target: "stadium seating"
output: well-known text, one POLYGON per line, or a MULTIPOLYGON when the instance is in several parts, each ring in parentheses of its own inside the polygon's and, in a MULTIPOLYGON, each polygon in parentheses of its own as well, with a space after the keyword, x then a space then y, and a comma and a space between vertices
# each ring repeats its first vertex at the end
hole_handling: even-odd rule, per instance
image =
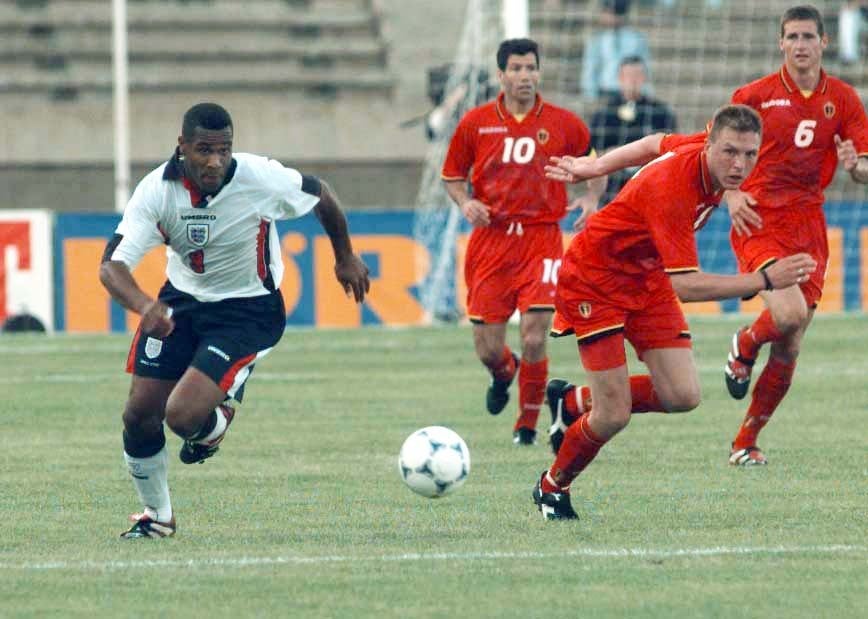
MULTIPOLYGON (((241 2, 230 0, 133 0, 128 3, 130 91, 187 91, 200 89, 280 91, 294 89, 338 92, 347 89, 389 90, 395 82, 387 70, 385 41, 379 35, 379 20, 370 2, 359 0, 261 0, 241 2)), ((104 0, 19 0, 0 4, 0 57, 5 68, 0 92, 39 93, 55 98, 70 99, 112 89, 111 51, 112 15, 104 0)))
MULTIPOLYGON (((399 130, 399 122, 426 111, 424 75, 429 67, 449 61, 459 34, 465 1, 447 0, 428 7, 422 24, 416 3, 382 0, 128 0, 130 123, 134 180, 169 153, 184 109, 201 100, 217 100, 227 105, 240 128, 237 149, 269 154, 331 179, 348 206, 408 206, 413 203, 426 146, 421 129, 399 130), (441 38, 442 56, 428 54, 422 39, 441 38), (442 20, 447 13, 456 16, 450 24, 442 20)), ((5 116, 0 145, 0 185, 10 189, 3 207, 40 206, 73 210, 110 209, 112 190, 112 42, 111 3, 106 0, 0 0, 0 100, 5 116)), ((777 20, 791 0, 724 0, 720 12, 705 10, 703 2, 682 0, 675 11, 660 11, 651 0, 636 0, 631 23, 648 34, 653 58, 652 75, 657 95, 674 106, 682 130, 701 128, 714 107, 727 100, 734 87, 777 67, 777 20)), ((544 94, 588 116, 594 104, 583 99, 578 86, 584 39, 592 30, 596 0, 530 0, 530 34, 542 43, 544 58, 544 94)), ((825 58, 829 70, 853 83, 864 97, 868 92, 865 69, 859 64, 844 66, 836 61, 837 2, 819 0, 833 41, 825 58)))
MULTIPOLYGON (((389 45, 383 33, 382 8, 375 0, 127 0, 130 104, 130 134, 133 180, 170 153, 183 110, 201 100, 216 100, 228 106, 240 130, 236 148, 269 154, 293 163, 314 161, 304 169, 313 173, 338 171, 337 188, 348 204, 412 204, 424 137, 413 143, 416 160, 411 174, 406 173, 407 136, 387 134, 379 127, 411 113, 390 110, 396 98, 396 79, 388 58, 389 45), (370 159, 399 159, 397 163, 371 173, 370 159), (383 188, 383 175, 388 172, 399 180, 383 188), (330 165, 334 160, 353 162, 343 167, 330 165)), ((112 10, 107 0, 0 0, 0 97, 9 127, 0 143, 0 183, 10 188, 16 202, 4 201, 1 207, 50 206, 56 209, 89 210, 110 208, 112 189, 112 10), (60 202, 55 198, 59 187, 73 187, 60 202)))

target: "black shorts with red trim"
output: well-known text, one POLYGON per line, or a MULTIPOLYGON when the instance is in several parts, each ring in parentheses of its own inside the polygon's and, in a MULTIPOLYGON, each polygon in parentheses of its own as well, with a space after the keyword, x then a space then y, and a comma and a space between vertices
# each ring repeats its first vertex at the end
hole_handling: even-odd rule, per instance
POLYGON ((188 367, 194 367, 206 374, 231 398, 241 402, 245 383, 257 361, 266 355, 279 341, 285 329, 286 317, 282 296, 279 291, 255 297, 226 299, 218 302, 200 302, 166 282, 158 295, 159 300, 172 308, 175 327, 170 335, 162 339, 151 337, 137 330, 128 356, 127 371, 141 377, 169 380, 179 380, 188 367))

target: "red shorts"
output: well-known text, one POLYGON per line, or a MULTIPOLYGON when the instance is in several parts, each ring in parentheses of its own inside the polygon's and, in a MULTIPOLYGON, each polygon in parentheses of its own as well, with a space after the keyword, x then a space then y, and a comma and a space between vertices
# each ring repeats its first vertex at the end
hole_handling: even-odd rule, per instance
POLYGON ((653 271, 646 275, 629 278, 619 277, 619 293, 624 291, 628 279, 632 283, 630 303, 612 302, 602 281, 611 282, 611 278, 578 269, 569 277, 561 279, 557 289, 556 306, 552 335, 559 336, 576 334, 584 367, 589 371, 607 370, 626 364, 626 356, 623 342, 625 338, 631 343, 641 360, 646 350, 668 348, 691 348, 690 332, 682 310, 668 277, 663 271, 653 271))
POLYGON ((817 268, 806 282, 799 285, 810 308, 816 306, 822 295, 829 253, 826 224, 822 206, 800 207, 791 210, 787 208, 778 208, 758 209, 763 221, 763 227, 758 230, 753 228, 751 236, 737 235, 733 229, 729 234, 740 272, 755 272, 777 260, 796 253, 804 252, 810 254, 818 263, 817 268))
POLYGON ((468 291, 467 306, 469 319, 476 323, 505 323, 517 308, 522 313, 535 310, 553 310, 558 271, 563 253, 562 235, 558 224, 532 224, 520 226, 516 224, 511 227, 497 225, 475 228, 469 240, 465 262, 465 278, 468 291))

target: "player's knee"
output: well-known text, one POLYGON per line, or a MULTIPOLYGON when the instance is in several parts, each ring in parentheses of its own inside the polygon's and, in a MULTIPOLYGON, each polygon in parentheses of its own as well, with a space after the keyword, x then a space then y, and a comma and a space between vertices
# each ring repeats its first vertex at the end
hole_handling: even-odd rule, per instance
POLYGON ((532 333, 525 333, 522 337, 522 350, 525 356, 531 358, 539 358, 545 356, 545 347, 548 335, 544 332, 534 332, 532 333))
POLYGON ((779 362, 788 365, 796 364, 800 351, 800 341, 796 340, 783 340, 774 343, 771 349, 770 356, 779 362))
POLYGON ((123 412, 122 419, 124 428, 131 436, 149 436, 158 433, 162 423, 162 417, 161 412, 152 408, 136 406, 135 402, 128 402, 123 412))
POLYGON ((595 429, 600 431, 607 439, 612 437, 623 429, 629 424, 631 416, 631 403, 628 393, 626 399, 621 392, 613 391, 607 392, 602 388, 596 398, 590 414, 590 419, 595 429))
POLYGON ((193 413, 190 408, 170 401, 166 408, 166 424, 174 433, 183 438, 188 438, 197 434, 202 425, 202 420, 198 419, 193 413))
POLYGON ((478 359, 488 368, 496 368, 500 366, 503 358, 503 354, 502 350, 493 350, 485 348, 477 348, 478 359))
POLYGON ((701 392, 698 385, 683 385, 675 389, 671 396, 671 400, 667 404, 667 410, 670 412, 687 412, 693 410, 698 407, 701 401, 701 392))
POLYGON ((611 438, 626 427, 629 423, 630 419, 630 409, 628 405, 616 407, 593 408, 590 414, 590 420, 596 432, 607 440, 611 438))
POLYGON ((669 383, 655 384, 656 391, 661 404, 666 412, 687 412, 693 410, 700 404, 701 398, 701 389, 697 378, 692 380, 684 378, 682 380, 674 381, 669 383))
POLYGON ((808 321, 809 314, 806 306, 794 304, 795 305, 786 307, 776 312, 773 316, 774 323, 778 330, 785 336, 796 334, 805 327, 808 321))

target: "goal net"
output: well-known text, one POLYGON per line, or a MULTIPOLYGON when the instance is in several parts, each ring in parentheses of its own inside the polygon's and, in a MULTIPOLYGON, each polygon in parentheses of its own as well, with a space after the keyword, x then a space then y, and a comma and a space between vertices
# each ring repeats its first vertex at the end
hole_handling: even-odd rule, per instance
POLYGON ((428 260, 421 260, 417 266, 420 273, 426 274, 420 285, 420 300, 429 321, 453 321, 461 316, 463 304, 458 293, 461 275, 457 271, 457 241, 460 233, 468 228, 458 208, 447 195, 440 174, 450 139, 462 114, 493 95, 492 86, 496 63, 494 59, 497 48, 504 35, 501 0, 470 0, 467 5, 465 24, 453 62, 446 68, 441 88, 433 88, 439 92, 429 93, 434 103, 442 105, 443 110, 427 128, 431 142, 426 155, 421 182, 415 205, 414 236, 428 251, 428 260), (448 104, 452 97, 455 105, 448 104))
MULTIPOLYGON (((631 0, 623 26, 639 33, 647 43, 647 80, 645 94, 664 103, 672 111, 679 132, 689 133, 702 130, 716 108, 728 102, 735 88, 778 69, 782 56, 778 46, 781 14, 801 0, 631 0)), ((495 76, 495 50, 503 35, 499 0, 471 0, 446 92, 466 80, 470 88, 449 123, 431 142, 416 205, 415 236, 429 251, 430 264, 420 290, 422 302, 432 319, 462 316, 463 296, 460 268, 462 238, 468 231, 466 223, 446 195, 439 174, 454 125, 461 112, 476 104, 481 94, 477 79, 481 70, 495 76)), ((624 131, 592 123, 594 113, 603 108, 606 95, 593 96, 588 84, 604 88, 604 75, 583 76, 587 41, 602 30, 600 0, 529 0, 529 36, 541 43, 541 93, 549 100, 577 112, 591 128, 595 140, 605 141, 605 131, 624 131)), ((830 262, 825 292, 819 311, 868 310, 868 194, 864 185, 854 184, 840 168, 826 192, 826 213, 829 226, 830 262)), ((860 16, 858 7, 840 15, 842 1, 816 0, 811 3, 821 11, 830 40, 822 62, 827 72, 852 84, 865 102, 868 95, 868 16, 860 16), (862 25, 854 37, 850 24, 862 25)), ((702 267, 709 271, 734 272, 737 266, 729 244, 729 219, 725 213, 716 213, 698 237, 702 267)), ((686 305, 686 310, 695 313, 757 311, 760 301, 734 301, 686 305)), ((649 122, 641 128, 646 134, 660 128, 649 122)), ((563 223, 568 232, 570 219, 563 223)))

